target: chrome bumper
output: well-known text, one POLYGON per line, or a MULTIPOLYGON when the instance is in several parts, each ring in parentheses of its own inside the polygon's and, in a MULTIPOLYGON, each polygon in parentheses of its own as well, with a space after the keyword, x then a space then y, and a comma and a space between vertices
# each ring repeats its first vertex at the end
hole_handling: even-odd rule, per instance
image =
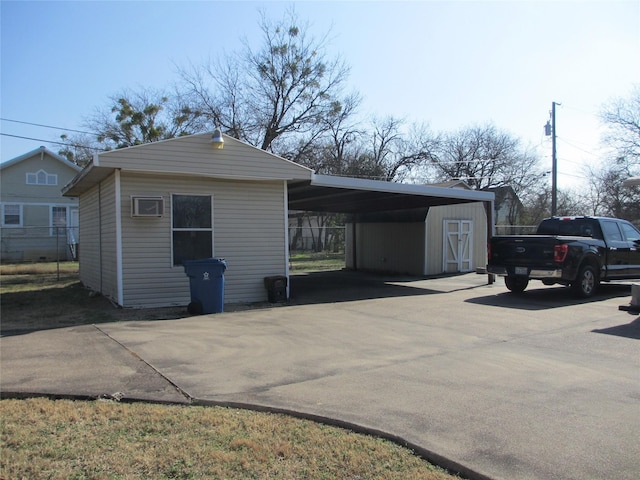
MULTIPOLYGON (((528 273, 527 277, 533 279, 562 279, 562 269, 531 269, 528 273)), ((488 264, 487 269, 488 273, 497 275, 502 276, 508 276, 510 271, 505 267, 489 266, 488 264)))
POLYGON ((538 279, 547 279, 549 278, 558 279, 562 278, 562 270, 556 269, 544 270, 532 269, 529 273, 529 278, 538 279))

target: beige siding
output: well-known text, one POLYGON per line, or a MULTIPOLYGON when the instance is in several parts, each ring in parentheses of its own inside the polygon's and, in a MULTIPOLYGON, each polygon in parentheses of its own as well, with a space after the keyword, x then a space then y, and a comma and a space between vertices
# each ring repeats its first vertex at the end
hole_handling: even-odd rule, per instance
MULTIPOLYGON (((424 249, 425 223, 359 223, 356 227, 356 246, 357 270, 374 271, 380 271, 416 275, 422 275, 424 271, 424 249)), ((346 228, 346 266, 354 269, 353 254, 353 227, 350 223, 346 228)))
POLYGON ((201 194, 213 196, 213 219, 214 257, 226 258, 228 269, 225 273, 225 303, 240 303, 266 300, 266 291, 263 285, 263 277, 286 273, 284 200, 284 181, 257 182, 253 181, 233 181, 188 177, 150 176, 124 172, 121 176, 122 250, 124 289, 124 307, 140 307, 186 305, 189 301, 189 281, 182 266, 172 266, 171 237, 171 194, 201 194), (165 215, 160 218, 131 218, 131 195, 163 196, 165 203, 165 215))
POLYGON ((224 149, 214 149, 210 142, 210 134, 200 134, 109 152, 99 155, 99 166, 139 171, 206 175, 227 178, 250 179, 311 179, 311 170, 226 136, 224 149))
POLYGON ((99 200, 100 202, 99 187, 97 184, 80 197, 79 224, 79 271, 80 281, 87 287, 100 293, 101 289, 100 235, 99 200))
POLYGON ((471 204, 450 205, 430 208, 426 220, 428 234, 427 245, 427 269, 426 273, 430 275, 443 273, 443 223, 445 219, 452 220, 473 220, 472 256, 473 268, 486 267, 486 254, 487 220, 483 203, 469 203, 471 204))
POLYGON ((112 299, 117 301, 116 250, 116 239, 115 222, 116 218, 115 203, 115 176, 112 176, 100 184, 93 187, 80 197, 79 245, 80 279, 84 285, 112 299))
POLYGON ((10 203, 31 203, 65 205, 72 204, 77 204, 77 199, 62 197, 62 188, 75 177, 77 171, 46 154, 41 159, 41 153, 37 154, 2 169, 0 176, 2 201, 10 203), (35 173, 42 169, 50 174, 57 174, 57 185, 26 185, 26 173, 35 173))

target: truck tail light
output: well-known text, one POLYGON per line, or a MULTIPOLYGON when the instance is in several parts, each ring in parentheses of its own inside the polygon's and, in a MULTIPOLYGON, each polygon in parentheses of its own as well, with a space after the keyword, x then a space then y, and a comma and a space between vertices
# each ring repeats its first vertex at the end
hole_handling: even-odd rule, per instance
POLYGON ((569 250, 569 246, 566 244, 560 244, 562 245, 558 245, 554 246, 554 262, 563 263, 566 258, 569 250))

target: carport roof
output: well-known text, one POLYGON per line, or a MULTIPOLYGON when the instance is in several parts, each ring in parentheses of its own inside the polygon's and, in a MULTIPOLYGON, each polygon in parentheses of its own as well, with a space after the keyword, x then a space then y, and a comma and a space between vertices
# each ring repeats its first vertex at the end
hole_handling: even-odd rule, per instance
POLYGON ((493 202, 495 195, 491 192, 427 185, 404 184, 389 182, 313 174, 310 181, 290 181, 288 187, 288 204, 290 210, 299 210, 321 212, 348 213, 353 214, 414 209, 424 207, 475 202, 493 202))

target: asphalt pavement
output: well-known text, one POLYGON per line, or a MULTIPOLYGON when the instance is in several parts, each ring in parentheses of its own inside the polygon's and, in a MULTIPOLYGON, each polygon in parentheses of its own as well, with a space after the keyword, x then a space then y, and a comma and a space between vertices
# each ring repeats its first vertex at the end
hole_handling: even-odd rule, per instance
POLYGON ((45 395, 76 398, 106 397, 127 400, 228 405, 286 412, 385 436, 410 446, 433 461, 474 478, 513 479, 640 479, 640 318, 617 309, 630 301, 630 285, 607 285, 593 301, 575 300, 567 289, 532 283, 523 296, 509 294, 501 280, 489 286, 486 276, 471 274, 431 279, 388 277, 341 272, 293 277, 291 304, 173 320, 98 324, 7 336, 0 338, 0 390, 3 396, 45 395))

